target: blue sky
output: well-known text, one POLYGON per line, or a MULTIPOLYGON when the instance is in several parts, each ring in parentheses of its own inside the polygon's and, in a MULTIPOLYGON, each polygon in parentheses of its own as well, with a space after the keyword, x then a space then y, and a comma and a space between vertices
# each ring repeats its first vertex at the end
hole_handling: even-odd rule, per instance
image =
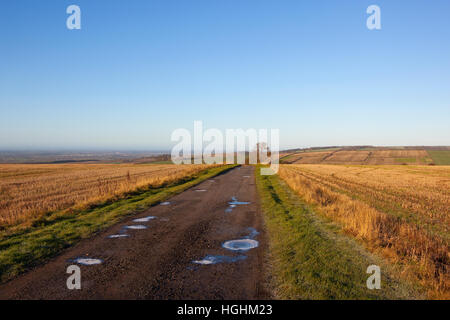
POLYGON ((280 128, 281 147, 340 145, 450 145, 450 4, 448 0, 424 1, 395 1, 365 0, 329 1, 198 0, 184 1, 58 0, 34 1, 2 1, 0 8, 0 149, 111 149, 158 150, 171 148, 170 135, 175 128, 192 129, 194 120, 203 120, 205 128, 280 128), (366 9, 371 3, 381 6, 382 30, 371 31, 366 28, 366 9), (79 5, 82 12, 82 30, 66 29, 66 7, 71 4, 79 5))

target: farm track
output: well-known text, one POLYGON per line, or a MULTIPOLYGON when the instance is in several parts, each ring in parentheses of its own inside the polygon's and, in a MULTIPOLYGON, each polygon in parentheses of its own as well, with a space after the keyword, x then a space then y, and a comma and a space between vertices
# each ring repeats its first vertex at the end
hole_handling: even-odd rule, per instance
POLYGON ((90 239, 84 240, 48 263, 0 286, 0 299, 259 299, 270 298, 269 293, 266 289, 263 265, 267 245, 255 185, 253 167, 242 167, 208 180, 168 200, 170 205, 153 207, 114 226, 90 239), (103 264, 88 266, 80 266, 82 290, 68 290, 66 284, 68 276, 66 269, 76 257, 85 257, 103 259, 103 264), (255 228, 259 233, 255 238, 259 243, 259 247, 239 253, 225 249, 221 246, 224 241, 249 237, 249 228, 255 228), (131 220, 148 216, 156 216, 154 220, 144 223, 149 228, 142 230, 128 230, 129 238, 108 239, 109 235, 120 233, 125 226, 136 224, 131 220), (209 255, 233 257, 245 255, 247 259, 234 262, 209 265, 194 264, 193 260, 201 260, 209 255), (226 212, 232 197, 251 203, 237 206, 230 211, 226 212), (195 190, 207 190, 202 193, 195 190))

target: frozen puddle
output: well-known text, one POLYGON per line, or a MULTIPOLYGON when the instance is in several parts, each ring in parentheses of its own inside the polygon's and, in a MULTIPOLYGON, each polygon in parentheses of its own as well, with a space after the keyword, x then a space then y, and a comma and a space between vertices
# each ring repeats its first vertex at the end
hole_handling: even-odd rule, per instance
POLYGON ((208 265, 222 263, 233 263, 239 261, 244 260, 248 257, 243 255, 232 257, 228 256, 212 255, 208 255, 201 260, 196 260, 192 261, 192 263, 204 265, 208 265))
POLYGON ((166 206, 171 204, 171 203, 167 201, 165 202, 160 203, 161 206, 166 206))
POLYGON ((224 242, 222 245, 223 248, 234 251, 247 251, 251 249, 255 248, 259 246, 259 242, 255 240, 251 239, 239 239, 237 240, 232 240, 224 242))
POLYGON ((249 202, 233 201, 228 203, 231 205, 246 205, 251 203, 249 202))
POLYGON ((108 236, 108 238, 112 239, 116 238, 120 238, 129 237, 129 235, 127 234, 116 234, 108 236))
POLYGON ((234 208, 239 205, 245 205, 250 204, 250 202, 246 202, 238 201, 236 197, 232 197, 231 202, 229 202, 229 207, 224 211, 228 213, 231 212, 232 212, 233 208, 234 208))
POLYGON ((126 229, 137 230, 147 229, 147 226, 143 225, 129 225, 131 226, 127 226, 123 227, 126 229))
POLYGON ((230 202, 229 203, 229 207, 224 211, 227 213, 232 212, 233 209, 238 205, 245 205, 250 203, 248 202, 243 202, 237 201, 237 199, 236 197, 232 197, 232 201, 230 202))
POLYGON ((147 217, 135 219, 134 218, 133 222, 143 223, 141 222, 149 222, 149 221, 154 219, 157 217, 153 216, 149 216, 147 217))
POLYGON ((234 205, 231 205, 224 211, 228 213, 228 212, 232 212, 233 208, 234 208, 237 206, 233 204, 234 205))
POLYGON ((72 261, 74 262, 83 265, 89 266, 92 265, 97 265, 103 263, 103 260, 99 259, 89 258, 77 258, 72 261))
POLYGON ((244 238, 250 239, 254 239, 258 234, 259 236, 259 232, 255 229, 250 227, 251 228, 246 229, 251 233, 249 235, 244 238))
POLYGON ((202 189, 197 189, 194 191, 199 192, 205 192, 208 190, 202 189))

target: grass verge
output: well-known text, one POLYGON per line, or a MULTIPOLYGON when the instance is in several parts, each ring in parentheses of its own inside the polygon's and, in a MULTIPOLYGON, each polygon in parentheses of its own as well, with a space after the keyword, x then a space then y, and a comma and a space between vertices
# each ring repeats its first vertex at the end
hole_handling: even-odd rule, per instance
POLYGON ((270 243, 270 254, 272 262, 272 271, 275 276, 276 297, 283 299, 405 299, 422 298, 421 290, 405 282, 398 280, 393 269, 382 260, 371 254, 355 240, 343 234, 338 226, 325 218, 316 214, 316 209, 302 201, 277 175, 269 176, 261 176, 258 169, 257 186, 260 196, 270 243), (369 290, 365 284, 369 276, 366 272, 369 265, 380 265, 382 277, 381 290, 369 290))
POLYGON ((223 173, 229 170, 235 166, 229 165, 205 170, 198 174, 186 177, 175 182, 155 188, 141 189, 130 193, 125 197, 116 201, 108 201, 83 210, 62 211, 49 214, 34 222, 31 227, 12 231, 8 230, 0 232, 0 283, 7 281, 35 266, 43 263, 77 242, 119 222, 125 217, 147 209, 152 206, 205 180, 223 173))

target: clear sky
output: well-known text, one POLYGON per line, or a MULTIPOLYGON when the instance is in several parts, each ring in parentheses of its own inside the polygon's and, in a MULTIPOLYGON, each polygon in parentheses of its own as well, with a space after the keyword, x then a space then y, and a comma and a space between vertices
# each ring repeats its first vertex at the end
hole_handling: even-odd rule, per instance
POLYGON ((5 149, 131 149, 140 150, 170 149, 170 133, 177 128, 192 129, 194 120, 203 120, 205 128, 280 128, 281 147, 341 145, 450 145, 450 1, 314 0, 270 0, 131 0, 44 0, 8 0, 0 4, 0 148, 5 149), (66 7, 72 4, 80 5, 82 13, 82 30, 66 29, 66 7), (372 4, 380 5, 382 30, 369 31, 366 26, 366 8, 372 4))

